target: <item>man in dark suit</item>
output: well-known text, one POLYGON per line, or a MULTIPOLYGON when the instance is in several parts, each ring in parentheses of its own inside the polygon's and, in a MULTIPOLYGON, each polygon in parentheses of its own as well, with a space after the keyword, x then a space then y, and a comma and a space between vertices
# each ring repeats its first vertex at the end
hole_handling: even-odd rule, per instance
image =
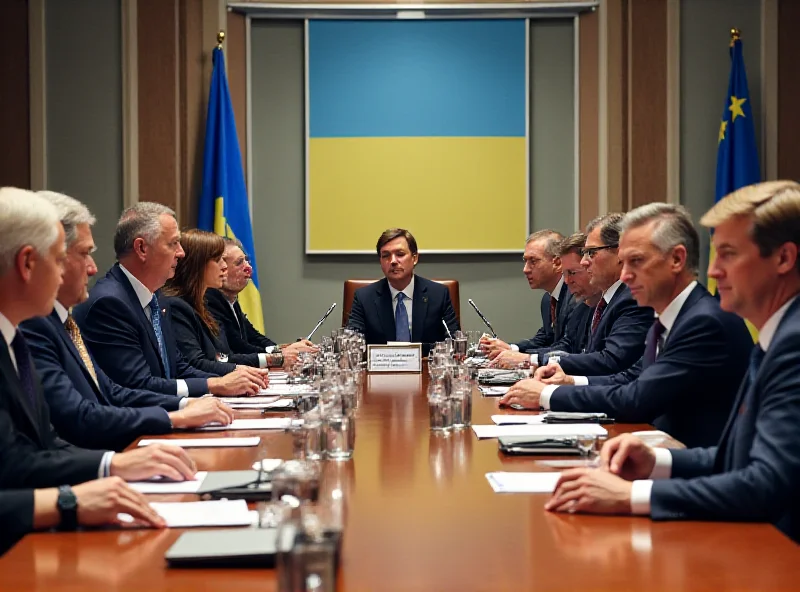
POLYGON ((709 276, 717 280, 721 307, 748 319, 760 333, 720 442, 714 447, 677 450, 652 449, 630 434, 612 439, 602 448, 602 470, 578 469, 564 472, 547 509, 558 511, 649 515, 655 519, 755 521, 770 522, 797 543, 800 539, 800 392, 800 184, 792 181, 773 181, 745 187, 720 200, 701 220, 702 225, 714 228, 713 241, 717 255, 709 268, 709 276))
POLYGON ((622 277, 640 305, 652 307, 658 315, 649 332, 641 367, 610 376, 566 376, 557 363, 544 366, 536 370, 536 378, 523 381, 510 389, 500 404, 517 403, 529 408, 562 411, 604 412, 618 421, 628 423, 651 423, 688 446, 710 446, 717 443, 728 417, 752 349, 752 339, 742 319, 721 309, 717 300, 696 279, 699 262, 699 237, 688 212, 680 206, 654 203, 637 208, 626 215, 623 221, 619 255, 623 264, 622 277))
POLYGON ((124 453, 85 450, 71 445, 57 437, 49 421, 49 410, 24 337, 17 327, 22 321, 51 311, 61 282, 62 264, 65 258, 64 231, 55 208, 46 200, 29 191, 5 188, 0 190, 0 236, 4 237, 0 251, 0 391, 0 488, 35 488, 79 483, 96 478, 115 475, 128 480, 140 480, 162 475, 179 480, 191 478, 196 474, 194 464, 182 448, 158 446, 153 450, 145 448, 124 453))
POLYGON ((70 197, 52 192, 39 192, 57 209, 65 232, 67 249, 62 282, 52 312, 49 316, 30 319, 20 325, 31 351, 50 411, 51 422, 61 437, 73 444, 84 447, 122 450, 140 436, 169 433, 174 428, 193 428, 215 421, 227 426, 233 418, 233 411, 214 397, 192 399, 121 387, 110 380, 94 361, 83 341, 80 330, 68 310, 87 299, 88 279, 98 272, 91 255, 95 247, 90 228, 95 219, 84 205, 70 197))
POLYGON ((257 354, 264 357, 267 367, 292 367, 297 359, 298 353, 303 351, 314 352, 318 349, 307 339, 280 346, 255 328, 244 313, 238 300, 239 294, 250 284, 252 268, 239 240, 224 238, 226 245, 223 257, 228 266, 227 275, 223 282, 222 288, 218 290, 211 288, 206 291, 206 306, 219 325, 232 352, 236 354, 257 354))
POLYGON ((116 383, 129 388, 144 389, 161 393, 182 396, 198 396, 208 393, 223 395, 253 394, 266 385, 266 377, 256 380, 251 373, 238 370, 220 378, 193 368, 185 360, 177 347, 172 331, 168 309, 162 307, 158 299, 158 291, 173 274, 178 260, 185 255, 180 244, 180 235, 173 211, 160 204, 141 202, 124 211, 117 225, 114 238, 114 246, 118 261, 90 292, 88 300, 76 308, 73 313, 84 340, 100 368, 116 383))
POLYGON ((527 239, 523 256, 523 272, 531 289, 545 290, 540 303, 542 326, 534 337, 510 344, 503 341, 485 336, 481 340, 481 346, 487 353, 489 358, 493 359, 503 351, 510 351, 530 353, 550 346, 564 337, 570 315, 576 304, 563 280, 561 260, 558 253, 559 246, 564 237, 554 230, 546 229, 531 234, 527 239))
POLYGON ((446 323, 451 334, 460 329, 447 287, 413 274, 418 260, 418 250, 416 241, 411 233, 403 229, 395 228, 386 230, 378 240, 376 248, 385 278, 373 284, 356 290, 350 316, 348 320, 348 327, 363 333, 368 344, 383 344, 389 341, 410 342, 419 342, 423 344, 423 355, 427 354, 435 342, 443 341, 447 336, 442 320, 446 323))

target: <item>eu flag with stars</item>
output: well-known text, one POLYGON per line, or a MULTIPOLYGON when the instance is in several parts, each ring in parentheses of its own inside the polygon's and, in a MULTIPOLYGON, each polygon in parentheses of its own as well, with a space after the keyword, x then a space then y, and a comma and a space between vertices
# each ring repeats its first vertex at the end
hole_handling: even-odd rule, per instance
MULTIPOLYGON (((760 163, 757 150, 754 123, 743 57, 742 42, 734 31, 730 50, 731 62, 728 90, 725 100, 719 132, 716 178, 715 203, 738 188, 760 182, 760 163)), ((709 278, 709 291, 716 293, 716 280, 709 278)), ((715 255, 713 245, 709 259, 713 261, 715 255)), ((750 327, 753 334, 754 329, 750 327)))
POLYGON ((263 333, 264 325, 249 205, 234 116, 225 69, 224 55, 220 47, 213 49, 213 66, 207 116, 203 168, 203 181, 199 209, 198 228, 241 241, 252 266, 252 280, 239 295, 239 303, 253 326, 263 333))

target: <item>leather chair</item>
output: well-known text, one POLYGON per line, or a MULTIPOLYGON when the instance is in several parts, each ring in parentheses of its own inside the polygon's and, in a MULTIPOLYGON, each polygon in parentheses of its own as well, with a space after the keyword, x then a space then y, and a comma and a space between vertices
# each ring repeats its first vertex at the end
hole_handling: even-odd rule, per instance
MULTIPOLYGON (((350 279, 344 282, 342 318, 342 326, 346 326, 350 315, 354 298, 354 294, 357 289, 373 283, 380 280, 374 279, 366 280, 350 279)), ((460 306, 459 283, 457 280, 440 280, 434 279, 432 280, 447 287, 450 293, 450 296, 457 320, 461 327, 460 314, 460 306)))

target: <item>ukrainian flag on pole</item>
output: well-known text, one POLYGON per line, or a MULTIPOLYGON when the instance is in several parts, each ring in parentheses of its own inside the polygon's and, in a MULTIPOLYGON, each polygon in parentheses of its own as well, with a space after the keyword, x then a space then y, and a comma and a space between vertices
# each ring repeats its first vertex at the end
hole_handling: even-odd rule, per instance
POLYGON ((239 295, 239 302, 243 311, 255 328, 264 333, 263 316, 248 199, 234 117, 225 70, 223 49, 219 46, 213 50, 213 67, 206 125, 202 190, 199 207, 198 227, 205 230, 211 230, 220 235, 241 240, 252 266, 252 280, 239 295))
MULTIPOLYGON (((739 29, 731 29, 731 66, 728 89, 725 100, 718 138, 715 203, 738 188, 760 182, 760 164, 757 150, 754 126, 739 29)), ((708 286, 712 293, 716 293, 716 281, 709 277, 708 286)), ((748 323, 751 333, 756 337, 756 330, 748 323)), ((715 256, 712 244, 710 258, 711 262, 715 256)))

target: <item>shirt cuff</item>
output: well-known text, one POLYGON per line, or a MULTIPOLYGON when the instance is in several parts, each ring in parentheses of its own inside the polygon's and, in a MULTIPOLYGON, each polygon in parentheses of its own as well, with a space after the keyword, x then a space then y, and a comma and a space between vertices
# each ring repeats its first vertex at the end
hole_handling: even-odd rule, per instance
POLYGON ((182 397, 189 397, 189 391, 188 386, 185 380, 181 379, 176 379, 177 387, 177 396, 182 397))
POLYGON ((652 480, 637 480, 632 482, 631 493, 631 513, 635 515, 649 515, 651 508, 651 493, 653 482, 652 480))
POLYGON ((98 478, 103 478, 111 476, 111 461, 115 453, 114 451, 106 451, 101 459, 100 465, 98 471, 98 478))
POLYGON ((267 353, 258 353, 259 367, 263 369, 264 368, 268 367, 267 353))
POLYGON ((573 384, 576 386, 588 386, 589 382, 588 377, 584 376, 572 376, 573 380, 573 384))
POLYGON ((542 409, 549 410, 550 408, 550 399, 553 393, 558 387, 558 385, 546 385, 540 395, 540 406, 542 409))
POLYGON ((538 366, 539 364, 539 355, 535 353, 530 355, 530 362, 532 366, 538 366))
POLYGON ((511 350, 516 352, 520 351, 520 349, 518 345, 514 344, 510 344, 510 348, 511 350))
POLYGON ((178 410, 183 410, 190 402, 190 398, 186 397, 182 397, 179 402, 178 410))
POLYGON ((653 448, 655 455, 655 464, 650 476, 650 479, 654 480, 659 479, 667 479, 671 477, 672 461, 672 456, 669 450, 664 448, 653 448))

